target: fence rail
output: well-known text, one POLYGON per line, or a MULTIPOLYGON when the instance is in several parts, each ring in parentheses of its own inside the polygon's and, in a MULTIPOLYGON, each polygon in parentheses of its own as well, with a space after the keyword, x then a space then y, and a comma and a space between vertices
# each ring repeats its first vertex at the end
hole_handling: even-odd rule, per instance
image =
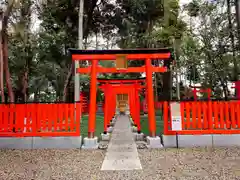
POLYGON ((164 102, 163 108, 164 128, 164 135, 172 135, 177 133, 180 134, 240 134, 240 100, 237 101, 200 101, 184 102, 180 102, 182 126, 182 130, 177 132, 172 130, 171 117, 171 112, 169 102, 164 102))
POLYGON ((15 136, 13 137, 32 136, 80 136, 80 129, 81 107, 81 103, 71 104, 66 103, 56 104, 42 104, 30 103, 28 104, 0 104, 0 137, 15 136), (75 107, 76 109, 76 119, 75 116, 75 107))

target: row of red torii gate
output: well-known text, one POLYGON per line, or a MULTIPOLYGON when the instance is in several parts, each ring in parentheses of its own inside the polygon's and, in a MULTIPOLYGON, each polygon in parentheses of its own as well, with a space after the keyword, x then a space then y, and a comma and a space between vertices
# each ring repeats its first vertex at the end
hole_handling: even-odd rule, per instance
MULTIPOLYGON (((137 128, 139 133, 141 132, 140 117, 140 93, 144 90, 148 112, 149 135, 152 137, 156 137, 156 123, 155 114, 153 82, 152 73, 165 73, 169 71, 170 64, 174 64, 174 62, 171 49, 165 48, 159 49, 121 50, 82 50, 70 49, 73 61, 88 61, 91 65, 85 68, 78 68, 76 72, 81 73, 90 74, 90 105, 89 110, 88 133, 88 138, 95 138, 96 115, 97 105, 96 99, 97 91, 97 84, 100 83, 99 87, 104 93, 105 100, 104 111, 104 132, 106 133, 108 127, 116 111, 116 99, 118 94, 124 94, 128 96, 128 104, 130 109, 130 113, 137 128), (97 78, 99 73, 146 73, 146 79, 142 80, 135 80, 131 79, 127 80, 102 80, 97 78), (114 61, 121 59, 125 61, 145 61, 144 65, 140 67, 129 67, 119 68, 115 67, 107 68, 99 65, 99 60, 114 61), (162 61, 162 66, 157 67, 153 65, 153 60, 162 61)), ((194 95, 194 99, 196 99, 196 93, 203 90, 197 90, 195 86, 193 91, 194 95)), ((208 98, 210 101, 211 90, 207 89, 208 98)), ((239 80, 234 88, 239 89, 240 87, 240 82, 239 80)), ((240 95, 240 90, 238 90, 238 99, 240 95)))
POLYGON ((99 80, 97 81, 101 83, 100 87, 106 96, 105 95, 104 106, 104 133, 108 132, 107 131, 107 128, 115 114, 117 108, 122 112, 126 112, 127 111, 127 107, 129 104, 130 113, 133 119, 139 133, 141 132, 140 117, 140 94, 145 87, 143 84, 145 80, 131 80, 123 79, 121 80, 99 80), (118 100, 117 102, 117 95, 126 95, 126 100, 118 100), (123 105, 123 111, 121 109, 123 105))
POLYGON ((74 61, 87 61, 91 62, 91 65, 85 68, 79 68, 76 72, 81 73, 90 74, 90 105, 89 110, 88 133, 88 138, 95 138, 96 114, 97 104, 96 100, 97 88, 98 81, 100 84, 99 88, 104 92, 105 101, 104 116, 104 131, 106 134, 107 128, 115 114, 116 110, 116 98, 118 94, 126 94, 128 97, 128 104, 130 109, 130 113, 137 128, 139 133, 141 132, 140 121, 140 92, 144 89, 146 94, 148 114, 149 134, 152 138, 156 136, 156 123, 155 114, 154 99, 153 80, 152 75, 154 72, 163 73, 167 72, 169 68, 169 64, 173 62, 172 54, 170 49, 166 48, 161 48, 161 49, 115 50, 82 50, 70 49, 71 54, 74 61), (113 80, 109 81, 105 80, 98 80, 97 76, 100 73, 146 73, 146 80, 113 80), (125 61, 145 61, 144 65, 140 67, 132 67, 116 68, 118 67, 108 68, 100 66, 98 62, 101 60, 109 60, 114 61, 118 59, 122 59, 125 61), (153 66, 153 60, 163 61, 163 66, 153 66), (168 66, 164 65, 167 64, 168 66))

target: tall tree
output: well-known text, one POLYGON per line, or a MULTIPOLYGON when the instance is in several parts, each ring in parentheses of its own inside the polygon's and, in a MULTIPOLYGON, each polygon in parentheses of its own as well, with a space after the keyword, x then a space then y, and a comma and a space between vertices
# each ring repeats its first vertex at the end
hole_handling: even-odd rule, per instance
POLYGON ((224 10, 222 1, 207 2, 205 1, 199 1, 199 10, 197 18, 198 22, 196 30, 192 33, 195 38, 199 43, 199 47, 200 53, 198 57, 200 63, 198 69, 200 68, 201 80, 202 85, 209 87, 214 91, 218 89, 217 87, 221 87, 221 88, 224 93, 226 99, 228 95, 228 88, 227 84, 231 77, 231 72, 234 72, 234 67, 231 66, 234 62, 234 57, 232 54, 233 49, 232 44, 231 34, 229 26, 229 12, 231 16, 231 12, 224 10), (223 9, 220 12, 219 9, 223 9))
POLYGON ((3 13, 2 22, 1 36, 2 38, 2 45, 3 67, 5 74, 6 85, 8 90, 8 94, 10 99, 10 102, 14 102, 14 94, 12 85, 11 80, 11 75, 9 69, 8 52, 8 28, 10 16, 12 11, 14 7, 18 2, 17 0, 12 0, 7 3, 5 3, 6 9, 3 13))
MULTIPOLYGON (((56 91, 62 90, 62 92, 57 92, 57 97, 61 96, 61 99, 66 100, 67 98, 67 91, 73 89, 73 83, 72 79, 74 72, 74 70, 72 62, 68 55, 68 48, 77 48, 78 32, 78 25, 79 4, 79 0, 70 1, 64 0, 50 1, 52 0, 46 0, 39 8, 39 17, 42 21, 41 25, 40 40, 41 47, 40 52, 40 57, 46 61, 48 61, 47 56, 52 63, 58 65, 61 76, 59 72, 58 74, 62 78, 55 77, 55 79, 59 79, 61 81, 60 86, 56 91), (51 48, 55 49, 50 51, 46 46, 46 42, 51 48)), ((101 25, 104 20, 102 17, 101 10, 104 7, 108 0, 101 0, 100 2, 96 0, 90 1, 85 0, 84 3, 83 30, 83 37, 85 40, 94 33, 101 30, 101 25)), ((71 99, 73 100, 73 95, 71 99)))
POLYGON ((0 84, 1 102, 3 103, 5 102, 4 89, 3 73, 3 55, 2 51, 3 53, 2 49, 3 51, 2 44, 2 24, 3 16, 3 12, 0 8, 0 84))
POLYGON ((34 64, 33 62, 35 57, 34 50, 34 46, 36 46, 36 42, 34 36, 34 35, 31 31, 31 26, 32 6, 33 4, 31 0, 24 0, 26 1, 22 1, 19 5, 19 9, 12 15, 19 14, 14 18, 14 22, 12 22, 11 27, 12 31, 9 35, 10 52, 12 55, 16 53, 15 57, 10 58, 10 69, 13 63, 15 67, 16 63, 20 70, 17 72, 12 72, 12 74, 16 74, 17 77, 15 81, 16 81, 15 86, 15 97, 16 101, 22 102, 26 102, 28 99, 28 90, 29 76, 32 72, 33 67, 34 69, 34 64))
POLYGON ((240 53, 240 4, 239 0, 235 0, 235 5, 236 17, 237 27, 238 41, 238 50, 240 53))
MULTIPOLYGON (((234 70, 233 75, 233 79, 236 81, 238 78, 238 65, 236 57, 235 48, 235 43, 234 32, 232 20, 233 18, 231 10, 232 6, 231 1, 229 0, 227 0, 227 12, 228 16, 229 30, 230 30, 229 32, 229 36, 231 40, 232 52, 233 58, 234 70)), ((237 90, 235 90, 235 95, 237 92, 237 90)))

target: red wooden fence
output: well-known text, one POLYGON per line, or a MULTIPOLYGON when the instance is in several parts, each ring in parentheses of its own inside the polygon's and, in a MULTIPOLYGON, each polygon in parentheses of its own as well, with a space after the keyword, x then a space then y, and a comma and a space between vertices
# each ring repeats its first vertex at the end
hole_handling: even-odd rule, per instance
MULTIPOLYGON (((0 137, 5 136, 5 137, 10 136, 20 137, 25 136, 80 136, 80 121, 82 108, 80 103, 76 103, 76 120, 74 117, 74 104, 33 104, 12 104, 0 105, 0 137)), ((240 134, 240 101, 194 101, 190 102, 180 102, 181 109, 182 125, 182 130, 177 132, 180 134, 240 134)), ((169 102, 164 102, 157 105, 160 109, 163 103, 164 129, 164 135, 172 135, 177 133, 173 131, 171 127, 171 118, 169 102)))
MULTIPOLYGON (((182 128, 184 130, 178 131, 178 134, 240 134, 240 101, 208 101, 204 102, 196 101, 191 102, 181 102, 180 104, 181 108, 182 128)), ((164 113, 164 134, 167 135, 176 134, 176 132, 172 130, 171 125, 171 119, 169 106, 169 102, 164 102, 163 115, 164 113)))
POLYGON ((36 104, 12 104, 0 105, 0 136, 34 136, 79 136, 80 134, 81 103, 76 103, 76 120, 74 117, 75 111, 74 113, 75 105, 73 104, 36 104))

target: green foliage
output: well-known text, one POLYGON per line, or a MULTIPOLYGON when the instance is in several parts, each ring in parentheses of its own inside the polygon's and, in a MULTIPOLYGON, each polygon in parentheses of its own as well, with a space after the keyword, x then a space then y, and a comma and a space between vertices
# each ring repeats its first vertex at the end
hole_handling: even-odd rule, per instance
MULTIPOLYGON (((226 5, 221 1, 217 1, 213 2, 201 0, 195 0, 184 6, 183 11, 187 13, 192 19, 189 23, 179 15, 180 9, 178 0, 170 0, 166 1, 158 0, 118 0, 114 3, 109 0, 85 0, 83 30, 84 40, 86 48, 91 38, 99 35, 103 36, 106 46, 103 48, 108 48, 115 44, 122 48, 148 48, 173 47, 173 39, 176 43, 176 54, 178 70, 181 75, 181 97, 184 91, 190 96, 190 90, 185 87, 187 83, 183 81, 201 84, 203 88, 207 87, 212 88, 214 96, 221 97, 223 93, 228 94, 227 83, 236 77, 236 66, 239 73, 240 62, 237 36, 236 19, 232 18, 234 42, 233 44, 231 40, 231 29, 229 29, 229 17, 234 17, 234 12, 230 12, 226 11, 226 5)), ((61 100, 64 94, 63 89, 67 84, 69 97, 73 97, 74 87, 72 62, 68 52, 68 48, 77 48, 78 40, 78 20, 79 0, 74 0, 70 1, 66 0, 46 0, 38 4, 34 1, 27 0, 21 2, 15 7, 10 19, 9 29, 9 66, 15 94, 23 99, 24 78, 27 73, 27 96, 35 94, 35 100, 61 100), (35 33, 31 31, 31 19, 32 9, 36 10, 37 15, 41 22, 39 31, 35 33)), ((138 73, 133 73, 129 75, 121 74, 102 74, 98 76, 101 78, 137 78, 142 75, 138 73)), ((83 91, 89 92, 89 82, 90 80, 88 75, 81 75, 81 86, 83 91)), ((162 79, 171 82, 171 77, 165 78, 158 75, 156 76, 158 94, 162 93, 163 86, 162 79)), ((105 67, 113 67, 115 62, 109 61, 100 61, 100 64, 105 67)), ((142 66, 144 61, 130 61, 128 66, 142 66)), ((98 92, 98 99, 102 100, 101 92, 98 92)), ((175 87, 167 89, 172 89, 176 90, 175 87)), ((87 65, 83 63, 83 67, 87 65)), ((233 8, 232 4, 229 5, 233 8)))
POLYGON ((236 58, 238 58, 236 55, 236 50, 232 44, 230 35, 232 29, 229 29, 229 24, 228 17, 233 15, 226 11, 226 5, 220 1, 211 2, 201 1, 196 1, 194 0, 186 6, 189 15, 193 18, 192 21, 198 21, 198 23, 191 23, 193 31, 184 35, 186 36, 183 40, 181 50, 181 66, 183 71, 184 66, 188 66, 186 75, 188 79, 193 81, 196 79, 192 77, 193 72, 196 72, 197 81, 201 83, 203 88, 205 87, 212 88, 214 97, 222 97, 222 93, 224 93, 225 97, 228 96, 228 83, 234 75, 234 69, 233 65, 236 58), (202 78, 197 78, 200 76, 202 78), (222 9, 221 11, 218 9, 222 9))
POLYGON ((188 79, 191 83, 192 82, 196 83, 200 81, 200 75, 196 66, 190 66, 187 70, 188 74, 187 72, 187 81, 188 79))
MULTIPOLYGON (((93 34, 102 33, 104 38, 109 39, 113 36, 116 36, 116 41, 121 48, 165 47, 171 45, 171 37, 181 37, 186 25, 182 20, 178 20, 178 1, 174 0, 168 1, 166 9, 162 1, 154 0, 143 0, 139 1, 133 0, 119 0, 114 4, 106 0, 102 0, 98 5, 96 1, 85 1, 84 14, 84 26, 83 33, 85 39, 93 34), (118 32, 116 35, 115 30, 118 32)), ((47 0, 38 7, 38 17, 42 21, 40 31, 38 35, 38 44, 36 56, 37 68, 36 75, 38 76, 30 81, 39 85, 33 87, 32 92, 49 90, 49 88, 56 92, 56 99, 60 99, 63 95, 63 89, 66 82, 66 77, 70 69, 71 65, 67 50, 71 47, 76 47, 77 43, 78 27, 78 6, 79 1, 73 1, 59 0, 55 1, 47 0)), ((137 78, 141 76, 138 72, 129 75, 117 74, 102 75, 99 77, 110 78, 137 78)), ((86 76, 81 76, 81 85, 83 90, 86 91, 89 89, 89 78, 86 76)), ((145 62, 137 61, 131 61, 128 66, 142 66, 145 62)), ((103 61, 99 63, 105 67, 111 67, 115 64, 111 62, 103 61)), ((73 86, 72 80, 68 85, 73 86)))
POLYGON ((187 11, 189 16, 192 17, 197 17, 199 13, 200 9, 200 5, 198 0, 193 0, 193 1, 186 5, 185 8, 187 11))

